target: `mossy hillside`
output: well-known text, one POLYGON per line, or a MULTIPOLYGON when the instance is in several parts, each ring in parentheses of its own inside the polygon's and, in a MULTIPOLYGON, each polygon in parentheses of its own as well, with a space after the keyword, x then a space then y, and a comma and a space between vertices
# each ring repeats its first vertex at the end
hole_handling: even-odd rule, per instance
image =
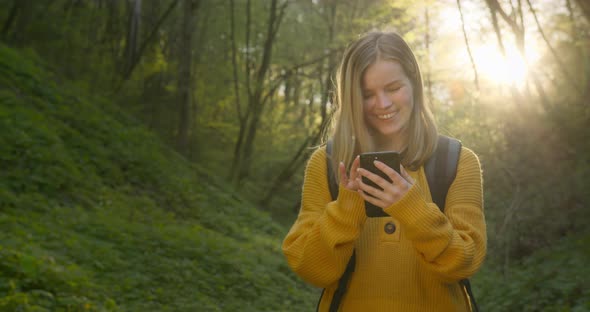
POLYGON ((537 251, 527 258, 507 265, 498 263, 487 263, 483 268, 472 280, 473 288, 481 311, 535 311, 586 312, 590 311, 590 265, 590 234, 566 237, 554 245, 537 251))
MULTIPOLYGON (((0 230, 0 311, 313 311, 319 293, 300 282, 288 269, 278 247, 286 230, 239 196, 205 168, 188 163, 164 145, 140 124, 103 98, 94 98, 46 71, 46 66, 31 52, 14 50, 0 46, 0 230)), ((540 250, 524 261, 511 263, 507 266, 488 262, 472 280, 476 297, 484 311, 590 311, 588 270, 590 238, 586 235, 568 238, 553 247, 540 250)))
POLYGON ((104 99, 92 97, 46 71, 42 61, 32 53, 0 46, 0 226, 0 310, 5 311, 239 311, 279 311, 312 310, 318 293, 301 283, 289 270, 280 251, 280 242, 286 230, 239 196, 206 169, 189 163, 165 146, 138 122, 104 99))

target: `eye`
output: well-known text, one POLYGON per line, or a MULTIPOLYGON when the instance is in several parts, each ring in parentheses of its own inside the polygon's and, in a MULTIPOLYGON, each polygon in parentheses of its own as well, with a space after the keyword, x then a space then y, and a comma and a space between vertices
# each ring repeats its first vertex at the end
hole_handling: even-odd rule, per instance
POLYGON ((396 86, 392 87, 388 87, 387 90, 386 88, 387 92, 395 92, 399 90, 399 88, 400 90, 402 86, 396 86))
POLYGON ((362 96, 364 100, 367 100, 373 97, 373 94, 371 93, 363 93, 362 96))

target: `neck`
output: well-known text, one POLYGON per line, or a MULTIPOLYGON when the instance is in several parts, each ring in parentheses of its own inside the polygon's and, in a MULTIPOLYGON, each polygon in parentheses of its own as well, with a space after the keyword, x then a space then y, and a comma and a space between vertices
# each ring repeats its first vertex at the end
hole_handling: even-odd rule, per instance
POLYGON ((400 152, 406 148, 407 144, 407 135, 398 135, 393 138, 390 137, 386 138, 375 138, 375 147, 377 151, 395 151, 400 152))

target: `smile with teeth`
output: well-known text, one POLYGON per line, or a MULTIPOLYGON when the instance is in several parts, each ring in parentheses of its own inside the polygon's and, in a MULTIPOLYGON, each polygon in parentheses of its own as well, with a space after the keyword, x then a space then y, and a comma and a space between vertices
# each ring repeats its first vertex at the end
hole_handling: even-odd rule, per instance
POLYGON ((392 113, 380 115, 378 115, 376 116, 380 119, 389 119, 396 115, 397 112, 392 112, 392 113))

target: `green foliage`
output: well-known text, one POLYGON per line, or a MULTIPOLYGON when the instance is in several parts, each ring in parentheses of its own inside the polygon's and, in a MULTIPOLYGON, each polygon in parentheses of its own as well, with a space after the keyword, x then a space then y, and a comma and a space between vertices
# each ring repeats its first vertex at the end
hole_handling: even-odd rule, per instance
POLYGON ((229 311, 281 311, 296 306, 312 309, 317 294, 295 277, 286 264, 280 250, 281 240, 287 230, 246 201, 200 166, 191 164, 163 145, 160 140, 137 122, 103 99, 88 100, 84 93, 64 82, 58 89, 59 78, 46 72, 44 64, 33 56, 24 57, 14 50, 0 45, 0 164, 3 169, 0 173, 0 229, 0 311, 229 311))
POLYGON ((95 285, 90 282, 86 273, 80 270, 75 264, 65 265, 58 264, 55 259, 49 256, 36 255, 34 251, 20 252, 0 245, 0 294, 6 294, 0 298, 0 311, 118 311, 116 303, 110 298, 97 296, 94 292, 95 285))
MULTIPOLYGON (((319 127, 322 101, 331 93, 329 78, 346 43, 368 29, 390 29, 403 33, 422 62, 423 76, 431 81, 436 112, 443 133, 456 136, 479 155, 483 166, 486 216, 488 224, 488 263, 475 280, 485 311, 588 311, 586 283, 574 275, 588 275, 584 265, 588 258, 583 245, 564 237, 584 233, 590 216, 587 208, 590 171, 587 92, 571 86, 552 54, 546 53, 529 72, 540 81, 522 89, 523 101, 512 100, 507 86, 486 86, 480 74, 480 91, 471 90, 465 76, 454 75, 457 51, 463 50, 463 41, 438 36, 436 29, 447 16, 438 14, 450 6, 430 1, 414 6, 407 1, 289 1, 273 47, 269 76, 261 82, 269 101, 261 113, 250 172, 237 191, 222 181, 228 175, 239 130, 229 28, 229 1, 203 1, 197 11, 193 45, 193 120, 190 149, 184 156, 199 165, 189 163, 166 146, 175 144, 179 118, 178 57, 182 43, 179 5, 163 23, 150 41, 145 41, 171 0, 143 2, 138 41, 146 47, 133 75, 123 84, 120 71, 130 60, 126 54, 129 19, 133 6, 124 1, 14 1, 0 7, 2 41, 23 48, 16 51, 0 45, 0 229, 0 310, 14 311, 143 310, 167 311, 222 310, 312 310, 318 294, 298 281, 285 264, 278 247, 286 229, 273 221, 292 223, 300 196, 303 160, 264 209, 273 213, 272 219, 244 199, 258 202, 272 186, 297 149, 319 127), (11 24, 10 3, 22 5, 11 24), (425 8, 432 17, 428 25, 424 19, 425 8), (516 276, 516 282, 498 276, 516 276)), ((535 4, 543 28, 578 87, 586 86, 590 76, 588 57, 588 23, 575 3, 571 17, 562 3, 535 4)), ((270 1, 235 1, 236 72, 242 109, 246 110, 248 95, 246 74, 253 83, 264 47, 270 1), (247 25, 246 3, 251 3, 250 29, 247 25)), ((498 40, 484 16, 480 25, 466 25, 474 48, 478 46, 473 31, 484 43, 498 40)), ((527 45, 535 36, 532 23, 524 23, 527 45)), ((509 48, 511 29, 500 19, 503 37, 509 48)), ((543 40, 537 35, 537 45, 526 48, 542 51, 543 40)), ((476 9, 488 11, 483 2, 476 9)))
POLYGON ((542 249, 511 267, 505 267, 488 265, 474 280, 475 294, 481 305, 481 311, 559 311, 563 312, 584 311, 590 311, 590 280, 586 277, 590 276, 590 269, 587 264, 590 260, 590 235, 570 237, 563 239, 552 248, 542 249))

